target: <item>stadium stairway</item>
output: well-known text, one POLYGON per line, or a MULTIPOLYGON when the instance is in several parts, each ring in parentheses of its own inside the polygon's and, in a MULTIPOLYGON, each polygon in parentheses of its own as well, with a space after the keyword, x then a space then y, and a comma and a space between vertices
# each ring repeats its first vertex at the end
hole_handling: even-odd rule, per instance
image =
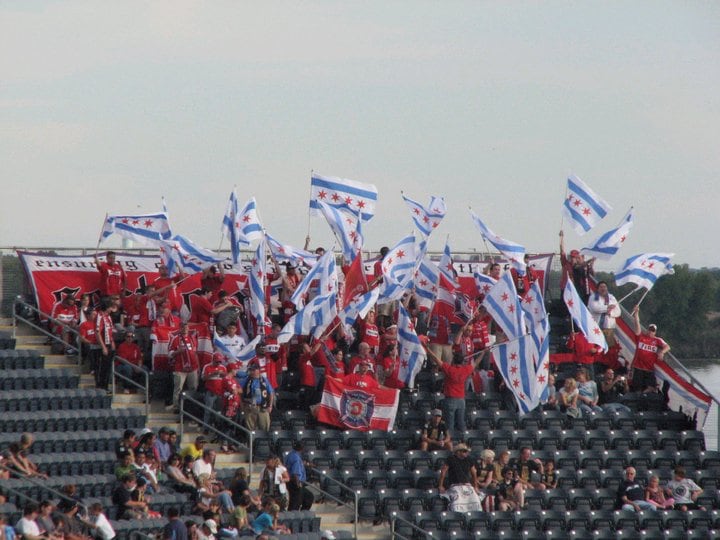
MULTIPOLYGON (((126 417, 130 411, 142 417, 142 423, 132 428, 139 432, 145 426, 157 432, 163 425, 180 432, 179 415, 166 411, 162 402, 157 400, 151 401, 149 414, 145 416, 144 396, 140 394, 125 394, 118 390, 110 402, 113 413, 94 410, 87 413, 92 416, 101 416, 86 426, 81 420, 69 426, 84 432, 76 438, 72 432, 67 437, 48 431, 56 426, 47 424, 48 432, 44 432, 44 420, 61 414, 56 409, 61 406, 52 401, 43 410, 12 413, 20 419, 2 427, 1 447, 17 439, 22 431, 34 432, 37 441, 33 453, 36 464, 56 476, 68 476, 81 484, 85 496, 107 496, 105 485, 114 468, 111 452, 115 440, 122 432, 124 425, 111 425, 119 429, 91 429, 107 427, 101 424, 105 416, 126 417), (76 439, 71 451, 84 450, 91 445, 81 441, 106 441, 97 445, 102 451, 81 454, 86 460, 69 459, 65 456, 67 439, 76 439), (106 439, 109 435, 112 440, 109 444, 106 439)), ((93 376, 79 366, 75 356, 53 354, 45 336, 26 326, 20 325, 15 330, 14 353, 0 354, 0 371, 11 370, 16 374, 21 370, 47 369, 71 379, 59 389, 67 388, 66 394, 79 393, 92 393, 95 387, 93 376)), ((336 531, 338 537, 353 538, 353 513, 351 509, 329 501, 316 503, 312 509, 320 520, 320 529, 336 531)), ((222 478, 231 478, 235 468, 244 467, 252 472, 252 487, 257 489, 260 473, 264 465, 263 459, 256 459, 254 464, 249 464, 247 452, 222 453, 218 444, 210 444, 218 451, 216 463, 222 478)), ((390 537, 387 523, 374 527, 370 521, 361 521, 358 525, 358 540, 368 540, 390 537)), ((195 422, 186 422, 182 441, 187 444, 203 433, 195 422)), ((0 334, 7 337, 8 349, 12 349, 12 318, 0 317, 0 334)), ((18 480, 12 480, 20 489, 38 497, 42 494, 18 480)), ((4 390, 0 386, 0 408, 4 397, 11 396, 22 390, 4 390)), ((41 388, 38 386, 27 386, 24 388, 41 388)))

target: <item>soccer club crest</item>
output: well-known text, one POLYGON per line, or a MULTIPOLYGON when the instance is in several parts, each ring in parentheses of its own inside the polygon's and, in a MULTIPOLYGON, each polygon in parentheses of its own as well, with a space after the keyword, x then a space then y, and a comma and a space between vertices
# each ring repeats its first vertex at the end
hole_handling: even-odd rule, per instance
POLYGON ((352 429, 368 429, 373 415, 375 396, 366 392, 359 390, 345 390, 340 401, 340 422, 352 429))

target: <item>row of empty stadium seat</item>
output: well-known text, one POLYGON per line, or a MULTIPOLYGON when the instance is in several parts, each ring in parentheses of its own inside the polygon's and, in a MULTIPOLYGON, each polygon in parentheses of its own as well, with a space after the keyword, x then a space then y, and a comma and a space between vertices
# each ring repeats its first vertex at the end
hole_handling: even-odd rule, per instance
POLYGON ((88 475, 113 474, 117 463, 117 460, 114 452, 71 452, 64 454, 42 454, 33 457, 33 460, 38 467, 40 471, 51 476, 88 475))
POLYGON ((82 498, 91 497, 110 497, 116 484, 115 475, 101 474, 99 475, 72 475, 53 477, 47 479, 35 478, 31 480, 22 478, 13 478, 3 481, 3 487, 8 488, 8 501, 18 505, 23 505, 27 502, 16 496, 14 492, 19 492, 35 500, 53 499, 57 496, 43 487, 48 487, 58 491, 64 486, 70 484, 76 485, 78 496, 82 498))
MULTIPOLYGON (((123 430, 114 430, 73 432, 50 432, 38 433, 34 435, 34 443, 32 449, 33 456, 45 453, 86 452, 95 452, 114 451, 115 444, 122 436, 123 430)), ((18 433, 0 433, 0 448, 4 448, 19 439, 18 433)))
POLYGON ((0 432, 63 432, 86 431, 126 429, 135 429, 144 427, 146 419, 143 410, 135 408, 128 409, 72 410, 25 412, 19 412, 11 414, 0 414, 0 432))
POLYGON ((0 380, 0 390, 6 391, 13 390, 70 389, 77 388, 80 376, 69 369, 62 368, 56 369, 43 369, 25 368, 21 369, 3 370, 3 376, 0 380))
POLYGON ((16 340, 12 336, 11 332, 0 331, 0 350, 10 349, 14 349, 16 344, 16 340))
POLYGON ((0 412, 5 413, 42 411, 62 411, 96 409, 109 409, 112 403, 112 396, 105 391, 100 389, 71 388, 73 389, 20 390, 5 391, 0 394, 0 412))
POLYGON ((43 369, 45 360, 43 356, 31 349, 0 349, 0 370, 31 369, 43 369))
MULTIPOLYGON (((392 512, 391 515, 413 524, 425 531, 433 533, 433 537, 468 538, 527 538, 531 535, 535 538, 620 538, 626 537, 651 538, 713 538, 714 531, 720 527, 720 514, 716 511, 644 511, 640 512, 624 511, 597 511, 585 512, 569 511, 563 512, 526 510, 514 512, 469 512, 465 513, 424 511, 412 512, 392 512), (676 536, 675 532, 683 533, 676 536)), ((394 524, 398 533, 409 538, 420 536, 410 527, 398 519, 394 524)))

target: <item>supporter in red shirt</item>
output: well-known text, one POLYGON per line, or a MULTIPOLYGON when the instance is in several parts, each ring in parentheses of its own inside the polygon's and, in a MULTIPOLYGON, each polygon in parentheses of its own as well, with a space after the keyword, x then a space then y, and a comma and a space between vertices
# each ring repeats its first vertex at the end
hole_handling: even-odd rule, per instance
POLYGON ((445 363, 429 348, 428 352, 435 363, 445 375, 443 392, 445 397, 443 401, 443 409, 444 419, 448 428, 457 430, 462 433, 466 431, 465 412, 465 387, 474 370, 480 364, 485 354, 485 350, 470 364, 464 363, 464 359, 460 353, 454 353, 452 363, 445 363))
POLYGON ((480 305, 472 323, 472 331, 471 335, 473 344, 475 350, 480 350, 490 346, 490 340, 489 327, 492 320, 484 307, 480 305))
MULTIPOLYGON (((124 340, 117 346, 116 354, 115 369, 118 373, 127 378, 139 383, 144 383, 142 374, 143 356, 138 344, 134 341, 135 337, 134 333, 129 330, 125 332, 124 340), (122 362, 118 358, 126 360, 132 364, 132 367, 122 362)), ((124 386, 124 393, 129 393, 137 387, 120 378, 122 386, 124 386)))
POLYGON ((461 353, 465 363, 470 363, 472 360, 472 356, 474 352, 474 343, 472 337, 472 325, 473 319, 471 319, 456 333, 453 344, 453 353, 461 353))
POLYGON ((107 391, 111 368, 116 346, 113 335, 114 329, 114 325, 112 321, 111 313, 118 308, 108 298, 104 298, 101 304, 101 308, 96 318, 96 338, 101 348, 101 352, 96 373, 96 387, 107 391))
POLYGON ((79 311, 73 295, 66 295, 62 300, 54 305, 51 314, 51 318, 59 321, 53 327, 53 333, 62 338, 63 342, 67 344, 66 354, 72 354, 73 350, 69 347, 74 347, 74 334, 69 330, 77 328, 79 319, 79 311))
POLYGON ((100 274, 100 292, 103 297, 114 295, 122 295, 125 289, 126 283, 126 277, 125 272, 120 263, 116 262, 116 254, 112 251, 108 251, 106 255, 106 262, 101 262, 96 255, 94 257, 97 269, 100 274))
MULTIPOLYGON (((581 367, 587 367, 589 375, 594 373, 593 366, 595 362, 600 360, 601 349, 598 345, 589 343, 583 332, 576 332, 569 337, 567 342, 567 346, 573 353, 575 362, 581 367)), ((589 379, 593 379, 592 374, 589 379)))
POLYGON ((399 378, 399 370, 401 366, 401 360, 399 356, 398 346, 395 344, 389 346, 386 350, 383 356, 381 369, 382 375, 382 384, 387 387, 392 388, 401 389, 405 387, 405 383, 399 378))
POLYGON ((132 323, 135 329, 135 337, 138 345, 143 355, 144 362, 146 366, 150 366, 151 343, 150 339, 151 327, 158 314, 158 308, 156 300, 157 295, 156 290, 154 285, 146 285, 144 294, 135 294, 130 297, 132 301, 126 310, 127 314, 132 319, 132 323))
POLYGON ((379 384, 370 371, 372 365, 370 360, 366 360, 359 363, 357 372, 346 375, 342 378, 342 382, 346 385, 351 387, 363 389, 373 389, 378 388, 379 384))
POLYGON ((389 347, 398 343, 397 333, 398 329, 397 324, 392 324, 386 328, 384 332, 380 335, 380 350, 385 350, 389 347))
POLYGON ((198 345, 197 333, 189 329, 188 323, 183 322, 180 327, 180 330, 172 335, 170 339, 168 348, 169 352, 169 359, 173 368, 173 404, 167 407, 168 409, 173 408, 179 411, 179 398, 182 391, 185 386, 190 390, 195 391, 198 387, 198 373, 199 365, 197 353, 198 345))
POLYGON ((318 381, 315 372, 315 367, 313 361, 315 356, 321 354, 320 350, 323 343, 317 340, 311 348, 307 343, 302 343, 302 353, 298 360, 298 366, 300 378, 300 402, 301 408, 305 409, 318 402, 317 389, 318 381))
POLYGON ((358 370, 358 366, 362 363, 366 361, 370 363, 370 369, 372 370, 373 366, 372 365, 374 360, 370 352, 370 348, 367 343, 361 342, 358 347, 358 354, 351 359, 348 368, 347 373, 351 374, 358 370))
MULTIPOLYGON (((227 375, 228 371, 223 364, 224 356, 220 353, 215 353, 211 363, 207 364, 202 368, 201 377, 205 387, 204 402, 205 406, 210 409, 214 409, 218 399, 221 399, 224 393, 224 379, 227 375)), ((205 409, 203 421, 206 423, 212 423, 211 412, 205 409)))
POLYGON ((203 270, 201 280, 201 287, 211 292, 209 300, 214 303, 218 298, 218 294, 222 287, 225 278, 223 266, 221 265, 213 265, 203 270))
POLYGON ((663 340, 656 335, 658 327, 654 324, 650 324, 647 331, 643 333, 639 317, 639 305, 636 305, 633 310, 634 326, 636 337, 636 351, 631 366, 632 370, 631 383, 631 390, 636 391, 643 392, 657 387, 657 382, 655 378, 655 363, 664 361, 664 355, 670 350, 670 346, 663 340))
POLYGON ((158 267, 159 277, 153 283, 158 294, 157 303, 160 304, 164 300, 168 300, 170 308, 174 315, 179 315, 181 309, 183 304, 182 296, 177 288, 177 284, 185 278, 185 274, 181 272, 170 278, 167 267, 163 264, 158 267))
POLYGON ((280 292, 280 298, 283 321, 286 323, 296 311, 295 306, 290 299, 301 281, 301 277, 297 271, 297 264, 293 262, 289 262, 286 266, 286 270, 285 274, 281 274, 279 267, 276 262, 276 272, 282 277, 282 288, 280 292))
POLYGON ((92 376, 96 373, 98 366, 98 361, 101 350, 97 341, 96 330, 96 317, 97 313, 95 309, 91 307, 85 312, 85 320, 79 327, 80 340, 82 345, 83 358, 92 376))
POLYGON ((165 300, 160 306, 158 315, 152 325, 152 334, 156 334, 156 327, 164 327, 173 332, 179 330, 181 322, 179 318, 171 313, 171 309, 169 301, 165 300))
POLYGON ((590 278, 594 273, 593 264, 595 260, 594 257, 586 261, 581 253, 577 250, 571 250, 569 258, 566 254, 564 246, 564 232, 561 230, 559 234, 560 238, 560 259, 563 272, 562 273, 560 288, 563 290, 568 279, 571 279, 578 293, 584 304, 586 304, 590 295, 590 278))
POLYGON ((370 310, 365 319, 359 321, 359 340, 368 344, 371 352, 374 356, 378 353, 380 342, 380 337, 377 325, 375 323, 375 310, 370 310))
POLYGON ((227 373, 222 381, 224 409, 225 416, 238 420, 236 417, 242 405, 242 389, 237 377, 237 373, 241 366, 237 363, 231 363, 227 365, 227 373))

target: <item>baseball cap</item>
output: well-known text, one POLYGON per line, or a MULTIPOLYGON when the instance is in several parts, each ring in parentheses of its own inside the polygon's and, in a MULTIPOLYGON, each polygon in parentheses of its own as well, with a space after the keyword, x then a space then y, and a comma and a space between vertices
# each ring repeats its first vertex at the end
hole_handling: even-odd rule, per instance
POLYGON ((435 409, 431 411, 431 415, 434 416, 442 416, 442 411, 439 409, 435 409))
POLYGON ((455 446, 453 449, 454 452, 461 451, 469 451, 469 450, 468 446, 463 443, 460 443, 456 445, 455 446))
POLYGON ((217 534, 217 523, 212 519, 207 519, 203 524, 210 530, 212 534, 217 534))
POLYGON ((232 363, 228 363, 226 367, 228 371, 233 370, 239 370, 241 366, 239 363, 235 362, 230 362, 232 363))
POLYGON ((653 331, 657 331, 657 325, 653 323, 648 325, 648 330, 653 331))
POLYGON ((578 257, 580 256, 580 252, 578 250, 574 249, 570 251, 570 256, 573 257, 578 257))

